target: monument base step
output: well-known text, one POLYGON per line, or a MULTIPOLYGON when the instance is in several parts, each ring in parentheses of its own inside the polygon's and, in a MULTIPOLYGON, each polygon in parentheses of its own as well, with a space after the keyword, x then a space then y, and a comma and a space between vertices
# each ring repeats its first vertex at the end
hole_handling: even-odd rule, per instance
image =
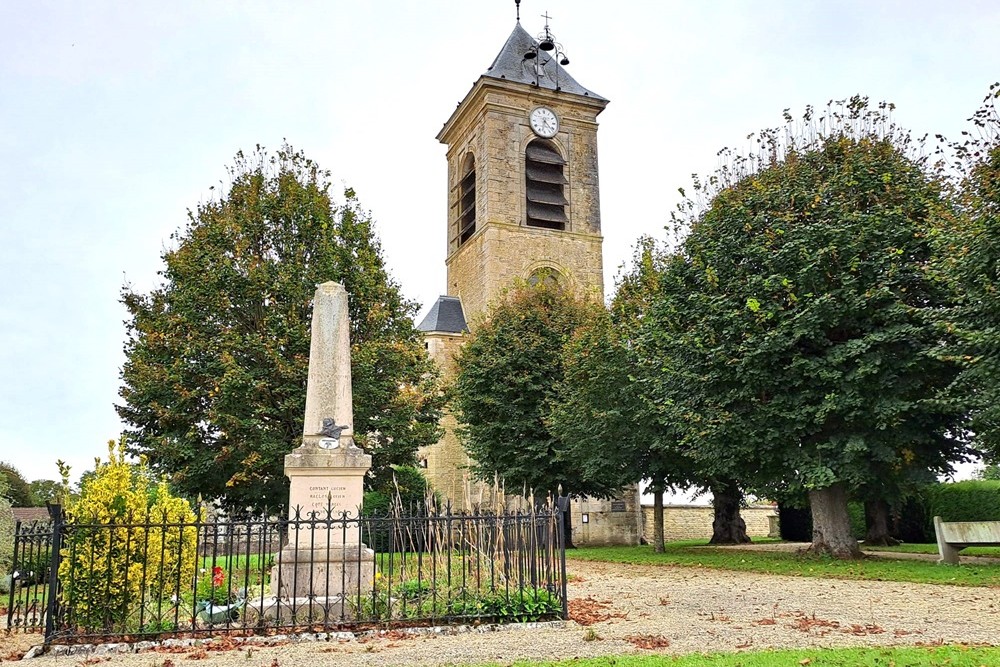
POLYGON ((355 615, 350 604, 345 604, 344 596, 334 595, 329 597, 265 598, 261 606, 254 606, 249 609, 258 613, 263 619, 276 620, 282 624, 290 625, 334 624, 353 621, 355 615))

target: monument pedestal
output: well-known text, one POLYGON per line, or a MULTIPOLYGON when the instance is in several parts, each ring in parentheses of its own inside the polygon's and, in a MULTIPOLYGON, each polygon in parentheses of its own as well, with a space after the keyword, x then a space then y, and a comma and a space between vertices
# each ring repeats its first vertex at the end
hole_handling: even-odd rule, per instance
POLYGON ((375 571, 374 552, 361 542, 360 524, 356 521, 363 497, 363 479, 371 463, 371 457, 354 445, 348 432, 336 440, 314 436, 304 438, 304 444, 285 457, 285 472, 290 480, 289 527, 288 542, 279 555, 271 576, 271 592, 279 599, 309 598, 350 598, 370 592, 375 571))
POLYGON ((278 598, 303 598, 307 597, 328 598, 339 596, 350 599, 371 594, 372 583, 375 572, 375 561, 374 552, 362 543, 343 547, 319 548, 311 551, 286 547, 277 557, 279 564, 272 569, 272 586, 277 588, 272 592, 278 598))

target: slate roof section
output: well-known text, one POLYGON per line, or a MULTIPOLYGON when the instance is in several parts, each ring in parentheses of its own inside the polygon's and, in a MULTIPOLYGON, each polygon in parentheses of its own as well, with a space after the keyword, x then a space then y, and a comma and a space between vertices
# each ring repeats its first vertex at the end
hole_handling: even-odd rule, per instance
POLYGON ((607 99, 582 86, 559 65, 555 58, 554 51, 550 52, 539 51, 539 57, 533 60, 524 60, 524 53, 534 49, 538 42, 517 23, 500 52, 483 76, 533 85, 536 83, 535 60, 540 61, 541 65, 538 75, 538 86, 544 88, 577 94, 607 102, 607 99))
POLYGON ((426 316, 416 328, 423 332, 434 332, 461 333, 469 331, 460 299, 457 297, 441 295, 426 316))

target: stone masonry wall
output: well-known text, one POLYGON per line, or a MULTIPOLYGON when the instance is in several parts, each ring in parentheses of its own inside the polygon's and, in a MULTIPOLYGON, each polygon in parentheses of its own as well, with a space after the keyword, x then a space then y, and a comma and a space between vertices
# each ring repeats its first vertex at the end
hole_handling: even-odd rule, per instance
MULTIPOLYGON (((709 506, 679 505, 669 505, 664 508, 664 537, 666 541, 672 541, 694 539, 709 539, 712 534, 713 508, 709 506)), ((751 538, 768 537, 771 533, 772 517, 777 517, 776 507, 768 505, 755 505, 741 509, 741 515, 747 526, 747 533, 751 538)), ((648 542, 652 540, 654 528, 652 506, 644 505, 642 509, 643 525, 643 539, 648 542)))
POLYGON ((604 500, 589 498, 573 498, 570 508, 572 531, 572 540, 576 546, 637 545, 640 541, 639 511, 638 496, 634 488, 629 488, 619 497, 612 500, 604 500))
MULTIPOLYGON (((455 431, 457 424, 455 417, 449 413, 445 413, 440 423, 445 433, 437 443, 421 448, 418 452, 418 458, 426 462, 425 477, 433 489, 452 501, 455 507, 462 509, 466 508, 469 457, 459 441, 455 431)), ((463 335, 435 332, 425 334, 425 342, 428 354, 442 370, 442 377, 445 382, 451 381, 455 374, 454 358, 464 339, 463 335)))
POLYGON ((479 232, 458 252, 448 259, 448 293, 461 299, 470 326, 474 327, 478 319, 495 300, 518 279, 527 279, 535 269, 544 266, 556 269, 566 283, 574 289, 600 300, 603 287, 601 255, 602 238, 598 236, 503 224, 491 224, 479 232))
POLYGON ((448 220, 447 294, 459 297, 470 325, 517 279, 527 279, 537 267, 555 268, 572 287, 603 300, 603 278, 596 117, 605 104, 599 101, 518 84, 484 79, 477 83, 439 138, 448 144, 449 203, 448 220), (553 109, 560 118, 560 131, 550 140, 566 160, 565 170, 568 225, 565 231, 527 227, 525 209, 525 149, 536 138, 527 121, 530 111, 541 104, 553 109), (459 186, 470 154, 474 157, 476 172, 476 233, 460 247, 457 238, 459 186))

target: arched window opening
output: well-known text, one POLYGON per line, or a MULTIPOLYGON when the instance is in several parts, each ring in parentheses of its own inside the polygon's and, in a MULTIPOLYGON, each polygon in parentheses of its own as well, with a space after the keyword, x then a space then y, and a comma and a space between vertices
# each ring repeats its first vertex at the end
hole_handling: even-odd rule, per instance
POLYGON ((564 194, 564 187, 567 182, 564 173, 565 161, 556 149, 546 142, 535 140, 526 147, 526 198, 527 212, 526 221, 528 226, 560 230, 565 230, 568 220, 565 210, 567 203, 564 194))
POLYGON ((476 227, 476 177, 474 156, 470 153, 466 157, 464 167, 464 173, 459 186, 458 242, 461 246, 475 233, 476 227))
POLYGON ((547 287, 559 287, 561 275, 557 270, 551 267, 539 267, 530 274, 527 281, 529 285, 533 287, 541 284, 547 287))

